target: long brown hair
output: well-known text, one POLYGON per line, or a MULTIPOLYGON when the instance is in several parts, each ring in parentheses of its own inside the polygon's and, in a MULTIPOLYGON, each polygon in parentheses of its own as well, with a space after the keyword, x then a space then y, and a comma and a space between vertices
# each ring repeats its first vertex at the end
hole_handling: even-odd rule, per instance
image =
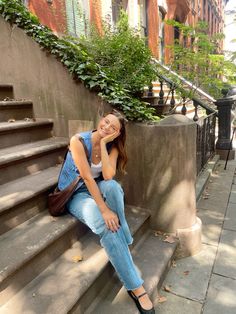
POLYGON ((119 155, 118 153, 117 166, 118 170, 122 172, 123 173, 125 173, 125 168, 128 160, 125 146, 126 140, 126 123, 127 121, 121 113, 114 109, 108 114, 111 114, 118 118, 119 121, 121 126, 120 131, 120 133, 118 137, 114 139, 113 144, 114 142, 114 144, 118 150, 119 155))

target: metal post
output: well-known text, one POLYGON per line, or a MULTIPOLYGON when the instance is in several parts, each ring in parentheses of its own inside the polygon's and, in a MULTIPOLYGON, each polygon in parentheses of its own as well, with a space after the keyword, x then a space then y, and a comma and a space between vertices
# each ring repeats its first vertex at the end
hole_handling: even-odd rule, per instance
POLYGON ((220 155, 221 159, 226 159, 227 151, 232 149, 231 136, 231 112, 235 99, 232 97, 226 97, 216 101, 216 105, 218 110, 218 139, 216 143, 216 149, 218 154, 220 155))

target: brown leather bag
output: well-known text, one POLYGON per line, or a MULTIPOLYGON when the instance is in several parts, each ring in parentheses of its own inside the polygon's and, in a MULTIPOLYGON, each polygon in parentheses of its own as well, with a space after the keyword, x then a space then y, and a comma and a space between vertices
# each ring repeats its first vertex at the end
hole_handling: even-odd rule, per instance
MULTIPOLYGON (((60 216, 66 214, 66 203, 67 203, 74 192, 82 176, 78 176, 68 187, 60 191, 57 186, 54 191, 48 195, 48 210, 51 215, 55 217, 60 216)), ((84 147, 87 158, 89 161, 89 156, 87 148, 82 137, 77 138, 80 140, 84 147)), ((70 149, 68 149, 65 155, 64 159, 59 176, 60 177, 61 172, 66 159, 67 154, 69 150, 70 149)))

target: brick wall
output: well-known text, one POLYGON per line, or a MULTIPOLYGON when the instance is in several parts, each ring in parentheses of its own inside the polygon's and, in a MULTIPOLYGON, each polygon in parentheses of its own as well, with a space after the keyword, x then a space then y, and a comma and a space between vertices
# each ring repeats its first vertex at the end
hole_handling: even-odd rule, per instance
POLYGON ((103 0, 90 0, 90 22, 92 22, 95 26, 96 24, 97 29, 101 32, 102 32, 102 10, 101 1, 103 0))
POLYGON ((158 4, 156 0, 150 0, 148 4, 147 10, 148 24, 148 34, 149 32, 148 40, 148 44, 152 52, 155 57, 158 57, 158 36, 159 32, 158 15, 158 4))
POLYGON ((67 29, 66 12, 65 4, 65 0, 29 0, 28 2, 28 6, 31 12, 38 16, 42 24, 47 26, 52 29, 55 33, 60 35, 61 34, 65 33, 67 29))

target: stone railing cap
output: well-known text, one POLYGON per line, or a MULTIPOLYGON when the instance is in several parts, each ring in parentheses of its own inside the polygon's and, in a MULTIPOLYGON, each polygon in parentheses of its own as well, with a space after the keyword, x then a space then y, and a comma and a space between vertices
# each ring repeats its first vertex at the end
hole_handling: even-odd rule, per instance
POLYGON ((187 117, 183 115, 179 114, 174 114, 172 115, 167 117, 160 121, 160 125, 175 125, 190 124, 194 124, 196 123, 187 117))

